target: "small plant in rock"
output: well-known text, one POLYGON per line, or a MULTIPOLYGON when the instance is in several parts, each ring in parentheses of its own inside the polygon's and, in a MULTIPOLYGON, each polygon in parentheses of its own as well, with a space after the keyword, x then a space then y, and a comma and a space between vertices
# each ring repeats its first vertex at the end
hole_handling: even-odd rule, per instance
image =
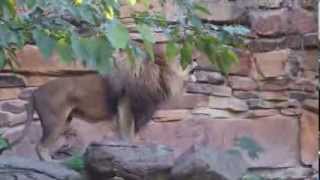
POLYGON ((62 164, 68 167, 69 168, 79 172, 82 172, 84 170, 85 164, 83 155, 79 153, 75 153, 74 155, 67 160, 65 160, 62 164))
POLYGON ((263 147, 261 147, 253 138, 246 136, 242 136, 244 137, 236 138, 234 141, 234 148, 233 148, 227 151, 230 153, 233 153, 240 154, 240 150, 242 150, 246 151, 248 155, 251 159, 255 159, 259 158, 259 155, 264 151, 263 147))
POLYGON ((8 139, 3 138, 1 134, 0 135, 0 155, 1 153, 1 152, 8 148, 9 148, 9 144, 7 140, 8 139))

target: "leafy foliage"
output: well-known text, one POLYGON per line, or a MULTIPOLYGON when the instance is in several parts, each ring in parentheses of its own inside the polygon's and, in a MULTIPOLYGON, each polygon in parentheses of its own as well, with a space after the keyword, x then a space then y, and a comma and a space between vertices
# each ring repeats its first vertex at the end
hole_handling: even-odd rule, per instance
POLYGON ((9 148, 9 144, 7 140, 6 139, 1 137, 1 134, 0 137, 0 152, 5 149, 9 148))
POLYGON ((242 136, 244 137, 236 138, 234 141, 234 147, 228 150, 227 153, 234 154, 241 154, 241 150, 242 150, 246 151, 248 155, 251 159, 255 159, 259 158, 259 155, 264 152, 264 150, 255 140, 250 137, 246 136, 242 136))
POLYGON ((260 156, 258 155, 264 151, 264 150, 255 140, 249 137, 245 136, 243 136, 243 137, 235 139, 235 146, 241 148, 239 149, 246 150, 247 152, 249 157, 253 159, 256 159, 260 156))
POLYGON ((129 39, 129 33, 127 29, 118 21, 113 20, 110 24, 106 25, 106 35, 113 46, 113 47, 118 48, 124 48, 127 46, 129 39))
POLYGON ((63 164, 69 168, 79 172, 83 171, 85 167, 84 159, 82 155, 80 154, 76 154, 74 155, 69 159, 63 162, 63 164))
POLYGON ((197 49, 206 54, 211 62, 222 70, 222 72, 227 73, 231 65, 237 61, 237 57, 230 47, 238 44, 233 41, 239 34, 244 34, 245 30, 238 27, 238 30, 227 28, 214 28, 203 24, 199 15, 206 14, 210 12, 202 5, 191 0, 159 0, 163 5, 165 2, 177 4, 181 13, 178 23, 173 23, 167 20, 165 16, 160 12, 148 11, 150 0, 129 0, 125 1, 111 0, 57 0, 53 1, 47 0, 2 0, 0 3, 0 68, 2 68, 7 64, 13 65, 12 60, 12 55, 6 52, 14 52, 28 43, 35 43, 40 49, 45 58, 49 58, 55 50, 60 55, 61 59, 64 63, 69 63, 76 59, 91 67, 96 69, 102 73, 108 72, 112 69, 113 61, 112 55, 120 49, 128 53, 129 60, 133 61, 138 58, 143 53, 136 53, 146 51, 152 61, 154 58, 152 46, 155 42, 154 32, 159 29, 169 37, 167 49, 167 59, 171 59, 180 53, 181 61, 183 67, 190 63, 193 50, 197 49), (120 8, 124 3, 132 7, 142 3, 146 9, 138 12, 134 12, 128 17, 120 17, 120 8), (137 46, 129 36, 130 32, 138 32, 143 42, 143 47, 137 46), (128 19, 133 20, 134 26, 127 27, 127 23, 123 23, 128 19))

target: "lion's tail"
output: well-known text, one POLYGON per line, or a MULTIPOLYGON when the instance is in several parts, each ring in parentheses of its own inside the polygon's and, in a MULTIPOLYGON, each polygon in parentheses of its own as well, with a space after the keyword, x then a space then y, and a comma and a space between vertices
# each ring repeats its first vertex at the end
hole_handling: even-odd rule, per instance
POLYGON ((11 142, 10 141, 8 149, 12 148, 12 147, 21 142, 26 135, 28 133, 31 126, 33 120, 34 108, 34 97, 32 94, 29 98, 28 103, 25 105, 27 113, 27 118, 25 122, 25 126, 20 136, 11 142))

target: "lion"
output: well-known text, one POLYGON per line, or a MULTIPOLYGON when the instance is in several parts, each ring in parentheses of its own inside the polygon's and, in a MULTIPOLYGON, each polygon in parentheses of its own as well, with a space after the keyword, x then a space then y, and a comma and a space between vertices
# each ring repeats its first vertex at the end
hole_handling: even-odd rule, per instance
POLYGON ((68 124, 72 121, 72 117, 78 116, 82 119, 92 123, 105 120, 115 122, 118 135, 120 139, 128 142, 132 141, 136 133, 149 122, 160 104, 174 96, 182 94, 185 82, 189 76, 195 64, 191 65, 184 70, 181 67, 179 60, 165 60, 164 51, 164 45, 160 44, 154 46, 155 61, 145 59, 141 61, 139 65, 134 66, 124 59, 116 60, 113 71, 106 75, 92 74, 81 75, 74 77, 69 77, 53 80, 41 86, 32 93, 26 105, 27 114, 27 118, 22 136, 12 143, 12 145, 18 143, 26 134, 33 120, 34 110, 38 113, 40 119, 42 130, 42 137, 36 147, 36 151, 40 159, 46 161, 54 161, 50 154, 50 148, 64 131, 68 124))

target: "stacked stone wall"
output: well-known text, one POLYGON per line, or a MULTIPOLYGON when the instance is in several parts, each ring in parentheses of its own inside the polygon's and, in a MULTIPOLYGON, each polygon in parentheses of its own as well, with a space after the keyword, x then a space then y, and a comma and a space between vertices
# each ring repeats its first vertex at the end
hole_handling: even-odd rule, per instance
MULTIPOLYGON (((316 13, 316 1, 308 0, 216 0, 204 1, 212 14, 204 18, 211 24, 241 24, 248 27, 251 31, 245 42, 249 48, 237 52, 241 62, 233 67, 229 76, 224 76, 209 64, 205 57, 200 55, 197 59, 200 66, 195 73, 197 82, 189 82, 183 97, 175 99, 163 105, 155 115, 152 123, 138 135, 141 140, 170 145, 177 149, 177 156, 194 144, 206 144, 213 148, 227 150, 234 146, 234 139, 244 136, 249 136, 254 139, 264 148, 264 152, 259 159, 253 159, 247 158, 252 168, 256 168, 260 174, 270 177, 283 172, 282 176, 297 178, 306 177, 318 170, 319 99, 319 49, 319 44, 316 13)), ((26 46, 18 55, 20 66, 15 74, 9 69, 2 70, 0 74, 0 133, 10 138, 16 137, 22 128, 22 124, 25 119, 24 100, 31 90, 55 78, 77 75, 90 72, 79 64, 65 65, 58 62, 58 57, 54 56, 48 60, 43 60, 37 48, 33 46, 26 46)), ((28 155, 33 153, 32 147, 39 138, 41 132, 38 128, 32 132, 24 143, 10 153, 28 155)), ((91 140, 106 132, 98 125, 92 128, 91 140)), ((166 15, 174 20, 176 16, 173 5, 167 4, 166 9, 173 9, 166 15)), ((74 124, 81 127, 85 133, 89 126, 85 124, 74 124)), ((130 7, 125 7, 124 16, 131 11, 130 7)), ((160 8, 155 2, 154 9, 160 8)), ((163 38, 159 35, 158 40, 162 42, 163 38)), ((39 127, 39 123, 35 123, 34 128, 39 127)))

